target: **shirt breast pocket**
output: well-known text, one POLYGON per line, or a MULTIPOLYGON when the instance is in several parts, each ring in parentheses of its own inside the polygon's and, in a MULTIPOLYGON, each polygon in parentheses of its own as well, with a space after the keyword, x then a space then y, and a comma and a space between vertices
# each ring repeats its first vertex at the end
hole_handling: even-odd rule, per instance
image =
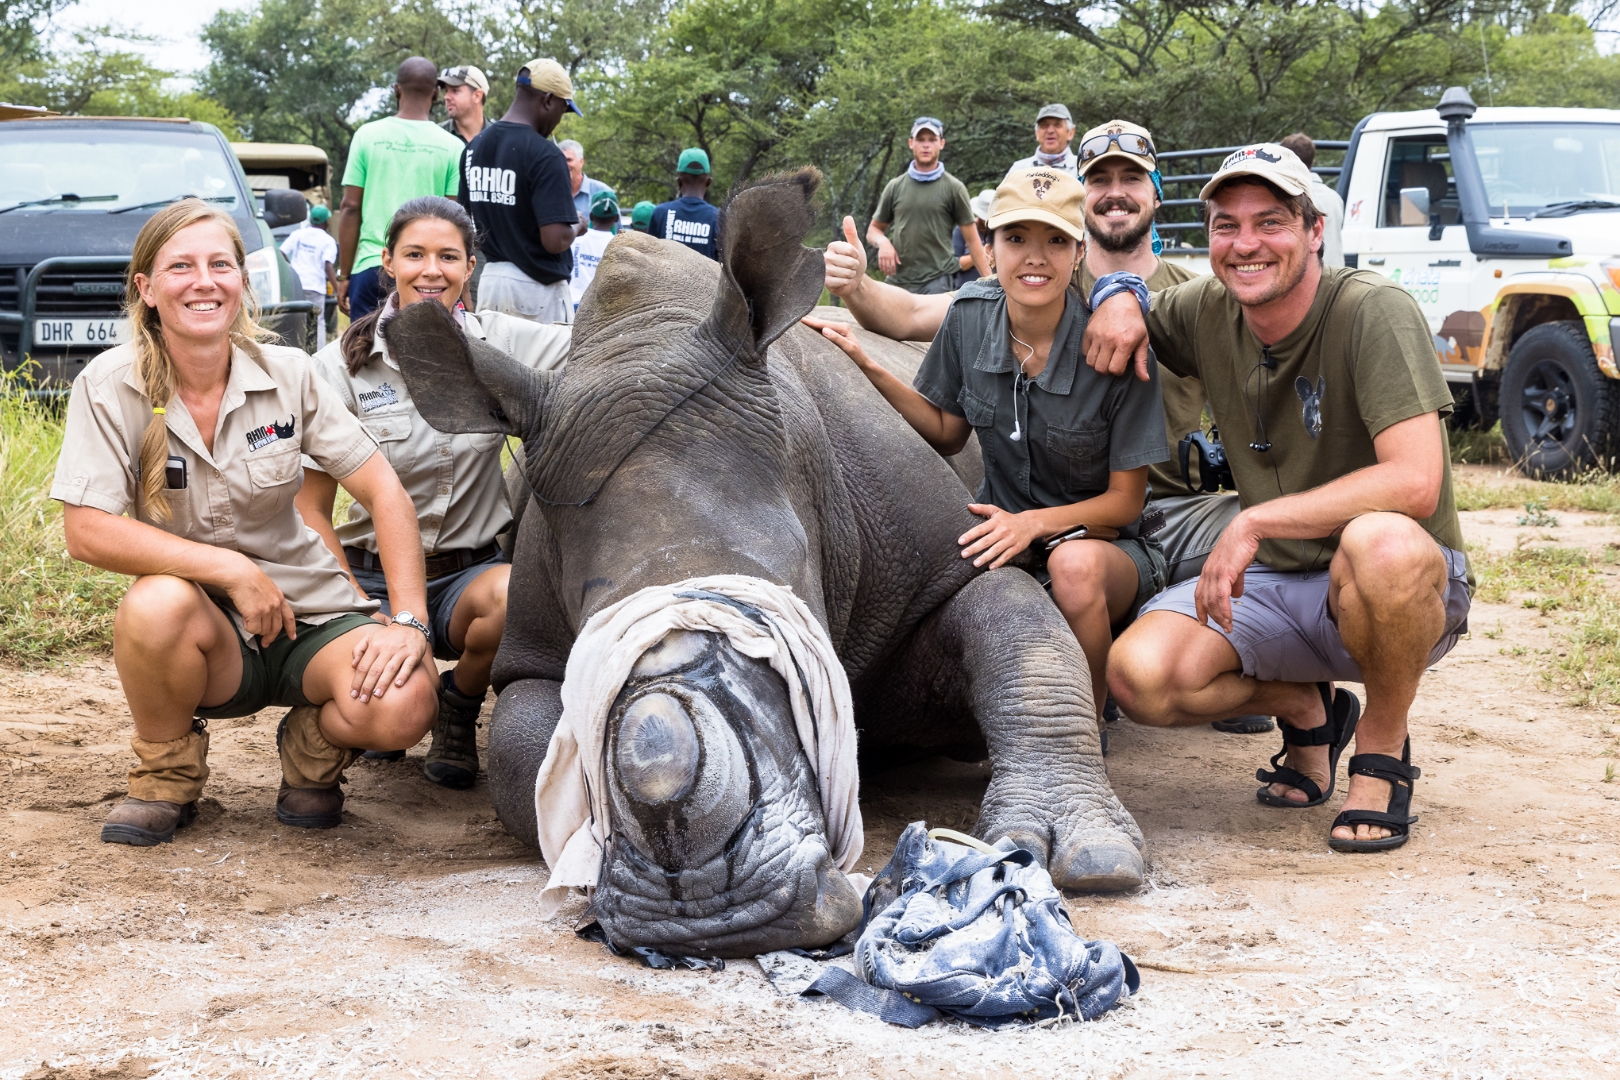
POLYGON ((1046 449, 1051 460, 1054 474, 1069 492, 1076 494, 1100 492, 1107 489, 1109 474, 1109 434, 1107 426, 1098 424, 1072 428, 1048 426, 1046 436, 1046 449))
POLYGON ((996 408, 995 401, 981 396, 973 391, 964 387, 958 400, 962 406, 964 417, 974 429, 989 428, 994 425, 996 408))
POLYGON ((300 453, 297 444, 288 442, 284 449, 249 457, 246 468, 251 487, 248 505, 240 509, 240 516, 248 529, 238 531, 240 535, 270 526, 288 512, 301 485, 303 471, 300 453))
POLYGON ((362 424, 403 482, 416 463, 415 443, 411 438, 413 425, 411 416, 403 413, 389 413, 363 418, 362 424))
POLYGON ((480 433, 466 436, 469 447, 480 454, 498 453, 504 441, 505 436, 499 433, 480 433))

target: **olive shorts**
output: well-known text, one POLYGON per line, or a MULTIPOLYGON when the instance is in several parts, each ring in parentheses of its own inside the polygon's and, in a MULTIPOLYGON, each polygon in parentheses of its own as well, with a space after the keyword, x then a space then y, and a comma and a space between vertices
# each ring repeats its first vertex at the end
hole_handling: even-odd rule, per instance
MULTIPOLYGON (((1167 565, 1163 550, 1155 538, 1121 538, 1109 542, 1130 557, 1136 567, 1138 578, 1136 595, 1129 610, 1115 625, 1121 628, 1135 619, 1142 606, 1167 586, 1167 565)), ((1045 549, 1046 540, 1038 540, 1028 549, 1034 553, 1034 564, 1028 570, 1045 589, 1051 590, 1051 576, 1046 564, 1051 553, 1045 549)))
POLYGON ((222 719, 246 716, 272 706, 294 707, 316 704, 305 697, 302 686, 303 676, 308 663, 324 646, 357 627, 380 625, 374 620, 359 613, 345 613, 320 624, 296 623, 297 640, 290 640, 284 632, 268 646, 254 646, 238 632, 243 664, 241 681, 234 696, 222 705, 197 708, 196 716, 206 719, 222 719))

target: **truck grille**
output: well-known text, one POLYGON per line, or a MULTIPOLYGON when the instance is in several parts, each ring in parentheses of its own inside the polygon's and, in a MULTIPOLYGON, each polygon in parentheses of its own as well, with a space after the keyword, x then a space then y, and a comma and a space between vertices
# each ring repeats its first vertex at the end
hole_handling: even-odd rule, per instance
MULTIPOLYGON (((36 292, 36 315, 114 317, 123 309, 124 275, 122 271, 73 269, 64 268, 58 271, 47 271, 40 279, 36 292)), ((20 299, 27 268, 17 268, 15 272, 0 274, 0 310, 20 310, 20 299)))

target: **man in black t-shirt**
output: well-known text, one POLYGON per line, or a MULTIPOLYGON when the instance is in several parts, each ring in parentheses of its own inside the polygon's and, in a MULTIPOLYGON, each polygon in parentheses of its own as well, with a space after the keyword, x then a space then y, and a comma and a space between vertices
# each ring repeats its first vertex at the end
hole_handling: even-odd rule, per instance
POLYGON ((652 236, 682 243, 712 259, 719 261, 719 210, 705 199, 711 181, 709 157, 702 148, 687 148, 679 155, 677 170, 678 199, 655 206, 649 230, 652 236))
POLYGON ((556 60, 536 58, 519 70, 514 102, 500 120, 486 127, 463 155, 459 201, 470 211, 478 227, 485 264, 477 296, 478 307, 545 323, 572 322, 571 251, 577 224, 566 159, 549 137, 566 111, 581 112, 574 103, 571 80, 556 60))

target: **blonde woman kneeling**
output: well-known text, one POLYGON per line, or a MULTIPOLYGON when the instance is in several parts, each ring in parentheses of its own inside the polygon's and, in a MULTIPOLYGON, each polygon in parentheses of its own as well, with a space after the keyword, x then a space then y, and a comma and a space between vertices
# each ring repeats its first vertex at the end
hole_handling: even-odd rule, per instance
POLYGON ((165 842, 192 819, 208 773, 206 719, 246 716, 271 706, 292 706, 277 731, 283 775, 276 812, 283 824, 319 829, 341 822, 340 774, 362 747, 409 747, 423 736, 435 714, 427 629, 407 613, 425 605, 423 564, 414 508, 386 460, 298 349, 261 345, 240 234, 226 212, 189 198, 154 215, 135 242, 125 303, 135 340, 98 355, 74 381, 52 497, 64 503, 67 550, 78 560, 136 578, 118 607, 113 654, 135 725, 128 797, 113 809, 101 831, 103 841, 144 846, 165 842), (342 567, 294 509, 303 453, 343 480, 374 516, 398 614, 390 625, 370 618, 377 605, 356 595, 342 567))

